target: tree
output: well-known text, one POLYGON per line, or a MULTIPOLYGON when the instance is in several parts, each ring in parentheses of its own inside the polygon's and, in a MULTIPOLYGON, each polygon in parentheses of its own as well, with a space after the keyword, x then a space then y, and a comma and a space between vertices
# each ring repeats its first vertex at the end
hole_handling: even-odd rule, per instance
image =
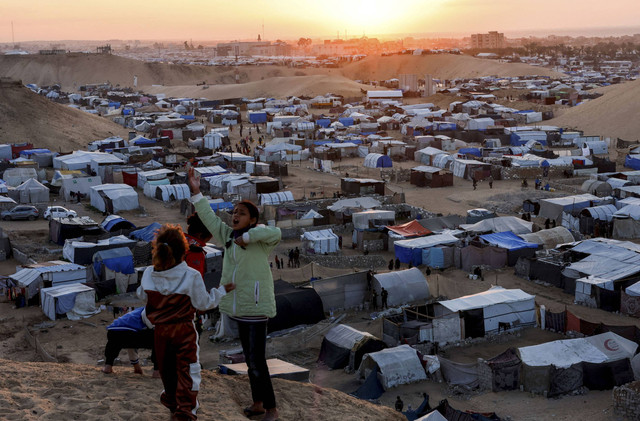
POLYGON ((297 45, 301 48, 305 48, 311 45, 312 44, 312 40, 310 38, 306 38, 302 37, 298 40, 297 45))

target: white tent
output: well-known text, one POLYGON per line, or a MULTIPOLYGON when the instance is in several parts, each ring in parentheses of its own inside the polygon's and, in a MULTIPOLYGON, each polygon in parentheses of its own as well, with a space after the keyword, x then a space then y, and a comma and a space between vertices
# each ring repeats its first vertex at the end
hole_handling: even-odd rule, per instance
POLYGON ((32 177, 14 189, 9 190, 9 197, 19 203, 27 204, 30 203, 44 203, 49 201, 49 189, 32 177))
POLYGON ((599 277, 587 276, 576 280, 575 287, 575 303, 584 305, 588 307, 597 308, 597 304, 595 294, 592 294, 592 287, 596 286, 606 290, 614 291, 614 286, 613 281, 599 277))
POLYGON ((326 230, 310 231, 306 232, 301 236, 301 240, 303 243, 303 248, 308 251, 311 251, 316 254, 334 253, 339 250, 339 237, 333 233, 332 229, 324 229, 326 230))
POLYGON ((415 420, 416 421, 447 421, 447 419, 437 410, 435 410, 426 415, 415 420))
POLYGON ((387 304, 390 306, 398 306, 413 302, 422 301, 426 302, 430 295, 429 287, 427 281, 422 272, 416 268, 412 268, 406 270, 375 274, 372 286, 379 295, 383 287, 388 293, 388 299, 387 304))
POLYGON ((72 154, 59 156, 53 158, 53 165, 55 169, 73 170, 86 169, 88 165, 92 165, 92 160, 96 165, 107 164, 124 164, 124 161, 117 157, 109 153, 81 151, 74 151, 72 154))
POLYGON ((7 186, 12 187, 18 186, 26 181, 33 178, 37 178, 37 172, 35 168, 8 168, 4 171, 3 178, 7 186))
POLYGON ((77 283, 78 284, 65 285, 41 289, 41 301, 44 314, 52 320, 56 320, 56 315, 61 314, 66 314, 67 318, 71 320, 77 320, 89 317, 101 311, 95 307, 95 290, 83 284, 77 283))
POLYGON ((365 355, 358 370, 358 378, 367 378, 372 370, 380 370, 378 375, 383 387, 387 390, 395 386, 417 382, 426 380, 426 374, 418 357, 416 350, 407 345, 403 345, 396 347, 387 349, 365 355))
POLYGON ((223 134, 218 132, 211 131, 211 132, 205 135, 203 139, 203 144, 204 148, 213 149, 221 148, 222 144, 223 134))
POLYGON ((52 286, 57 286, 85 282, 87 281, 87 271, 85 267, 77 264, 57 260, 34 265, 19 270, 14 274, 9 276, 9 281, 16 287, 25 289, 25 296, 29 299, 35 296, 43 285, 45 281, 50 282, 52 286))
MULTIPOLYGON (((529 326, 534 325, 536 321, 535 296, 526 293, 519 289, 512 289, 508 290, 501 287, 495 286, 484 292, 444 301, 440 301, 434 309, 436 317, 447 316, 453 313, 458 313, 462 319, 463 313, 471 310, 482 309, 483 330, 485 334, 498 331, 500 322, 510 323, 512 327, 518 326, 529 326)), ((472 332, 467 331, 466 337, 472 332)), ((464 328, 469 329, 468 324, 464 328)))
POLYGON ((168 202, 176 200, 188 199, 191 196, 188 184, 176 184, 158 185, 154 185, 147 183, 144 188, 144 192, 145 196, 168 202))
POLYGON ((360 230, 365 230, 370 228, 369 221, 376 220, 391 221, 391 224, 383 224, 386 225, 393 225, 395 222, 395 211, 389 210, 367 210, 369 211, 358 212, 352 214, 352 218, 353 224, 355 229, 360 230))
POLYGON ((287 202, 290 202, 295 200, 291 191, 280 191, 282 192, 267 193, 259 194, 259 201, 261 205, 268 204, 275 205, 287 202))
POLYGON ((468 232, 476 233, 491 232, 495 233, 500 232, 510 231, 517 235, 531 233, 533 224, 532 222, 525 221, 519 218, 511 216, 505 216, 503 217, 498 217, 485 219, 474 224, 461 224, 460 228, 468 232))
POLYGON ((137 209, 139 206, 138 195, 134 188, 125 184, 101 184, 103 185, 93 186, 90 189, 90 201, 92 206, 102 212, 106 211, 105 201, 103 195, 109 200, 111 200, 113 209, 109 209, 111 212, 116 213, 120 211, 137 209))

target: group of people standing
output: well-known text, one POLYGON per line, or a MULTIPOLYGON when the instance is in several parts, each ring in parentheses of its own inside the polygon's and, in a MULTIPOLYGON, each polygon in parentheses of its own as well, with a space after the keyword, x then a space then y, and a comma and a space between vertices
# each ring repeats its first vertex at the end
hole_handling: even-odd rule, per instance
MULTIPOLYGON (((199 330, 196 323, 197 311, 207 311, 219 305, 221 312, 237 324, 250 382, 253 403, 243 410, 246 417, 262 415, 265 421, 278 420, 275 396, 266 360, 267 321, 276 315, 274 287, 268 257, 281 239, 280 228, 258 225, 259 210, 251 201, 241 201, 235 205, 230 226, 224 223, 213 211, 199 189, 199 181, 191 168, 189 172, 189 183, 197 216, 189 219, 189 231, 186 237, 179 225, 166 224, 158 231, 152 245, 152 266, 145 270, 137 295, 146 305, 131 313, 127 320, 136 326, 126 332, 145 332, 132 337, 145 337, 145 343, 135 343, 108 337, 115 330, 112 324, 108 334, 107 359, 103 372, 112 373, 113 360, 122 348, 145 348, 153 340, 152 357, 164 387, 159 401, 171 411, 171 420, 196 420, 199 406, 197 399, 201 378, 201 367, 199 359, 199 330), (220 287, 207 292, 203 281, 204 257, 198 250, 211 238, 224 245, 225 249, 220 287)), ((139 362, 131 355, 134 372, 141 372, 139 362)), ((113 324, 125 325, 122 317, 113 324)))

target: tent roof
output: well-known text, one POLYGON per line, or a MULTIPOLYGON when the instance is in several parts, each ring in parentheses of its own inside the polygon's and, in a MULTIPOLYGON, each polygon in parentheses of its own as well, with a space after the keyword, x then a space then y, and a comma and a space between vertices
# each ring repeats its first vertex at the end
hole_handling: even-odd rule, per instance
POLYGON ((518 349, 522 362, 529 366, 548 366, 553 365, 560 368, 567 368, 574 364, 584 362, 599 363, 617 360, 624 358, 631 358, 639 345, 612 332, 607 332, 602 334, 589 337, 554 341, 538 345, 523 347, 518 349))
POLYGON ((519 237, 512 232, 508 231, 506 232, 501 232, 489 234, 481 235, 480 238, 489 244, 493 245, 510 250, 517 250, 525 248, 538 248, 538 244, 528 242, 519 237))
POLYGON ((449 244, 457 242, 458 238, 448 233, 442 233, 444 234, 439 234, 416 238, 415 239, 403 240, 396 241, 394 244, 401 247, 410 248, 427 248, 443 244, 449 244))
POLYGON ((399 225, 391 226, 387 226, 386 228, 404 237, 419 237, 428 235, 432 233, 431 231, 421 225, 416 219, 407 223, 399 225))
POLYGON ((347 325, 339 324, 330 329, 325 336, 325 339, 338 346, 348 349, 352 349, 365 338, 376 338, 368 332, 361 332, 347 325))
POLYGON ((460 225, 460 228, 466 231, 479 233, 486 232, 500 232, 511 231, 516 234, 524 234, 531 233, 533 224, 532 222, 525 221, 519 218, 512 216, 504 216, 489 219, 485 219, 474 224, 464 224, 460 225))
POLYGON ((536 297, 526 293, 519 289, 509 289, 509 290, 496 286, 488 290, 480 293, 461 297, 456 299, 441 301, 438 303, 452 312, 464 311, 473 309, 482 308, 497 304, 510 303, 532 300, 536 297))

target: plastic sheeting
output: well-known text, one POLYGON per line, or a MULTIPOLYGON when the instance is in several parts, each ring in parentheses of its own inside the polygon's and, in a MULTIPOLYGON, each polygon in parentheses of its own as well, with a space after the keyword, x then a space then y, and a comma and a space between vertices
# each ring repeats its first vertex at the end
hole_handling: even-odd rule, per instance
POLYGON ((307 250, 312 251, 316 254, 334 253, 339 250, 339 237, 330 229, 305 232, 301 237, 301 241, 303 241, 303 247, 307 250))
POLYGON ((379 378, 385 390, 399 385, 412 383, 428 379, 418 356, 416 350, 407 345, 403 345, 396 347, 387 349, 365 355, 358 371, 359 378, 367 378, 372 371, 379 370, 379 378))
POLYGON ((518 389, 520 381, 520 375, 521 361, 514 348, 510 348, 501 354, 486 361, 492 372, 492 391, 496 392, 508 390, 514 390, 518 389))
POLYGON ((531 233, 533 224, 532 222, 525 221, 519 218, 512 216, 503 216, 505 217, 500 217, 485 219, 472 225, 464 224, 460 225, 460 228, 466 231, 475 233, 492 232, 494 233, 510 231, 518 235, 531 233))
POLYGON ((77 320, 81 318, 88 317, 100 311, 95 308, 95 292, 93 288, 80 284, 74 284, 55 287, 41 289, 41 301, 44 314, 52 320, 56 320, 56 314, 66 314, 72 320, 77 320))
POLYGON ((382 287, 388 292, 388 305, 393 307, 417 301, 426 301, 430 296, 429 287, 427 281, 422 272, 418 268, 375 274, 372 287, 380 294, 382 287))
POLYGON ((473 389, 479 387, 479 378, 477 368, 477 363, 471 364, 464 364, 451 361, 442 357, 438 357, 440 364, 441 373, 448 384, 464 386, 469 389, 473 389))
POLYGON ((480 238, 490 244, 496 246, 510 250, 517 250, 525 248, 531 248, 538 249, 538 244, 526 242, 512 232, 508 231, 509 232, 500 232, 491 234, 481 235, 480 238))
POLYGON ((410 263, 416 266, 422 264, 422 250, 428 248, 448 244, 453 244, 459 241, 456 237, 448 233, 433 235, 407 240, 401 240, 394 243, 395 256, 403 263, 410 263))

